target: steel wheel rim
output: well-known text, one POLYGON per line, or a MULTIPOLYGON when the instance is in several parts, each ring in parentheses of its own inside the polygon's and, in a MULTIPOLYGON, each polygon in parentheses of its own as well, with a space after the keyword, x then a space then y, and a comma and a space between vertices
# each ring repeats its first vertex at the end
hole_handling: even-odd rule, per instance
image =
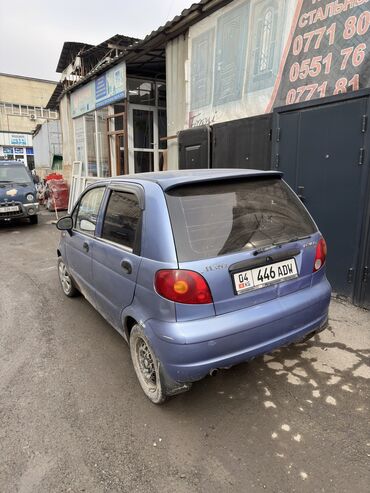
POLYGON ((72 285, 72 283, 66 268, 65 264, 61 261, 59 264, 59 275, 62 286, 64 292, 68 294, 70 292, 72 285))
POLYGON ((135 349, 135 353, 142 381, 150 392, 155 392, 157 388, 157 373, 156 369, 155 360, 152 353, 144 339, 139 337, 136 342, 135 349))

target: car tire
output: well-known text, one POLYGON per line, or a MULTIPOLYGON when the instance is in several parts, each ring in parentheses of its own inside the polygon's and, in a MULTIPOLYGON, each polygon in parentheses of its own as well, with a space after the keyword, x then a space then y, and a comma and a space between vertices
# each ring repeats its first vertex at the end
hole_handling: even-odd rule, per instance
POLYGON ((64 294, 68 297, 74 297, 80 294, 76 287, 72 279, 69 274, 62 258, 60 256, 58 259, 58 275, 61 286, 64 294))
POLYGON ((131 330, 129 342, 131 357, 134 369, 142 389, 150 401, 155 404, 161 404, 165 401, 167 396, 165 390, 161 376, 160 368, 161 364, 154 352, 141 326, 137 324, 131 330))
POLYGON ((31 225, 35 225, 38 224, 38 215, 34 215, 29 217, 30 223, 31 225))

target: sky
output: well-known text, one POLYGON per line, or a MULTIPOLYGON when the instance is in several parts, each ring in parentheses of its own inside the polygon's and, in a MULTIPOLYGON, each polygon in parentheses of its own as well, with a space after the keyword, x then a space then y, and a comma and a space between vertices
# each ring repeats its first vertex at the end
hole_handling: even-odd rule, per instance
POLYGON ((60 76, 55 71, 64 41, 78 41, 93 44, 98 44, 116 34, 142 38, 174 17, 198 0, 63 0, 0 0, 0 73, 5 73, 58 81, 60 76))

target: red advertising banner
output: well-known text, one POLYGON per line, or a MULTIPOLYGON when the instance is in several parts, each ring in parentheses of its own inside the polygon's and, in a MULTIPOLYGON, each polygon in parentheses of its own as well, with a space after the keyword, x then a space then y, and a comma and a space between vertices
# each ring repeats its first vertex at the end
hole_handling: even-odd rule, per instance
POLYGON ((299 0, 294 18, 291 31, 281 63, 271 100, 266 111, 271 111, 275 107, 298 103, 322 97, 335 95, 370 87, 370 58, 369 54, 370 42, 370 5, 369 0, 299 0))

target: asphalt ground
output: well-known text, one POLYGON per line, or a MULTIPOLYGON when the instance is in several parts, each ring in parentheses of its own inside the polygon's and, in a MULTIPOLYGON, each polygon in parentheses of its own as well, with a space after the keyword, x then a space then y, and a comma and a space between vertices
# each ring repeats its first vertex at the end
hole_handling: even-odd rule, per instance
POLYGON ((369 362, 370 334, 370 313, 338 299, 331 301, 330 329, 306 343, 285 348, 196 383, 191 392, 175 397, 160 407, 151 404, 143 394, 135 377, 126 343, 83 298, 67 299, 59 288, 56 266, 56 250, 59 234, 51 221, 54 215, 43 212, 38 227, 20 223, 0 227, 0 492, 220 492, 368 492, 370 483, 369 362))

